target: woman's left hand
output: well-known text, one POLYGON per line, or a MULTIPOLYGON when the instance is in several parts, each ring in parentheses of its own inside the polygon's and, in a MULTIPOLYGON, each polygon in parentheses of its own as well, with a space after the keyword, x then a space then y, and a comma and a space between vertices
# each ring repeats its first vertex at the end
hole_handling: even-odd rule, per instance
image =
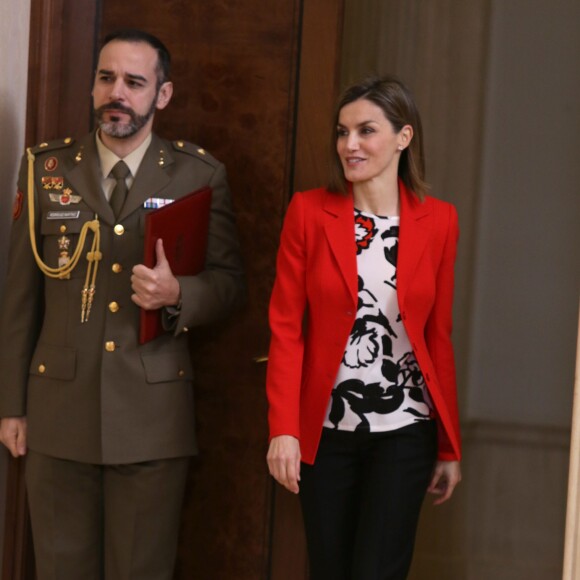
POLYGON ((448 500, 452 495, 455 487, 461 480, 461 470, 459 461, 437 461, 435 466, 430 484, 427 491, 430 493, 441 496, 434 500, 434 505, 439 505, 448 500))

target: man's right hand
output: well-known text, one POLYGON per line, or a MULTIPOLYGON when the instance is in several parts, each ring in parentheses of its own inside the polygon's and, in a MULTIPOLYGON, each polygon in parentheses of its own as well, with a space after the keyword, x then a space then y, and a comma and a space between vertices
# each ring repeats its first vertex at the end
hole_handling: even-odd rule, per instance
POLYGON ((27 422, 26 417, 5 417, 0 420, 0 440, 8 449, 13 456, 16 457, 25 456, 27 449, 27 422))

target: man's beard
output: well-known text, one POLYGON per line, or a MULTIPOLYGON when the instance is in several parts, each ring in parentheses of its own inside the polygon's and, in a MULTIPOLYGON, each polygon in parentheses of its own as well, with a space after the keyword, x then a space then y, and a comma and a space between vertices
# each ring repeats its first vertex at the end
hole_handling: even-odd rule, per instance
POLYGON ((102 106, 94 110, 94 115, 97 123, 101 130, 108 136, 122 139, 131 137, 137 133, 151 118, 155 112, 157 100, 157 94, 152 102, 150 108, 145 115, 139 115, 132 109, 123 105, 118 102, 113 102, 102 106), (126 114, 130 117, 130 123, 121 123, 113 121, 105 122, 103 118, 105 111, 108 111, 110 116, 112 110, 117 110, 126 114))

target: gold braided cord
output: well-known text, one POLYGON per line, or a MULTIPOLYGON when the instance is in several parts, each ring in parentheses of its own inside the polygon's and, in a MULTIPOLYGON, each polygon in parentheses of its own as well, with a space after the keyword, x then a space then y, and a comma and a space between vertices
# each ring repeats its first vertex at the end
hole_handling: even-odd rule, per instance
POLYGON ((89 230, 93 232, 93 238, 91 250, 86 257, 88 263, 85 283, 81 295, 81 322, 87 322, 95 293, 95 286, 98 263, 102 258, 100 250, 100 224, 98 218, 84 223, 80 231, 78 244, 68 262, 56 268, 51 267, 44 263, 39 254, 37 248, 35 226, 34 195, 34 165, 35 157, 30 148, 27 148, 28 168, 28 199, 29 231, 32 250, 36 263, 45 276, 55 279, 67 279, 80 260, 89 230))

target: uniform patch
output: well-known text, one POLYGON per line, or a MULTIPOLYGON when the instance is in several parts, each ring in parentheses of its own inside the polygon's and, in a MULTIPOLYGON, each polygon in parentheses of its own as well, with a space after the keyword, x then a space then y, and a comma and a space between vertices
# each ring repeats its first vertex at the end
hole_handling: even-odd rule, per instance
POLYGON ((49 192, 49 198, 51 202, 59 203, 61 205, 65 205, 76 204, 83 200, 81 196, 73 194, 72 190, 69 188, 64 188, 61 193, 57 193, 49 192))
POLYGON ((44 166, 45 170, 51 172, 55 170, 58 166, 58 161, 56 157, 52 156, 45 160, 44 166))
POLYGON ((23 206, 23 193, 19 190, 18 190, 13 203, 13 221, 17 220, 20 216, 22 212, 23 206))

